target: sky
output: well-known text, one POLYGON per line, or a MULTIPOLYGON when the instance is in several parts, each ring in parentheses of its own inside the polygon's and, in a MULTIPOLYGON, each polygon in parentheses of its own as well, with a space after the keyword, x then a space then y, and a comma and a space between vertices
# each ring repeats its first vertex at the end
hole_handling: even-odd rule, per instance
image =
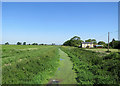
POLYGON ((61 44, 68 40, 74 36, 79 36, 83 41, 89 39, 89 38, 93 39, 94 37, 97 41, 103 41, 107 42, 108 31, 109 33, 110 31, 110 42, 114 37, 117 41, 118 37, 118 3, 116 2, 3 2, 2 5, 2 43, 8 42, 11 44, 15 44, 19 41, 20 42, 24 42, 31 43, 35 42, 40 44, 43 43, 49 44, 53 43, 57 44, 61 44))
POLYGON ((120 0, 2 0, 2 2, 49 2, 47 1, 52 2, 118 2, 120 0))

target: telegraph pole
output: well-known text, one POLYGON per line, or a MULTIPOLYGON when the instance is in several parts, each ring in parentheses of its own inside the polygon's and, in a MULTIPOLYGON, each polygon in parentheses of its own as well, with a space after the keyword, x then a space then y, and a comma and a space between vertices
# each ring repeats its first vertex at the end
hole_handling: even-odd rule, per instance
POLYGON ((108 33, 108 52, 109 50, 109 31, 108 33))

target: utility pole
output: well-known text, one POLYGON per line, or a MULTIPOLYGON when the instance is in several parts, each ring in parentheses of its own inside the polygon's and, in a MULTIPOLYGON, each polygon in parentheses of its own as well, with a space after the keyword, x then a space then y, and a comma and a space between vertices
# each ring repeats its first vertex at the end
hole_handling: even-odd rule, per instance
POLYGON ((108 33, 108 52, 109 50, 109 31, 108 33))

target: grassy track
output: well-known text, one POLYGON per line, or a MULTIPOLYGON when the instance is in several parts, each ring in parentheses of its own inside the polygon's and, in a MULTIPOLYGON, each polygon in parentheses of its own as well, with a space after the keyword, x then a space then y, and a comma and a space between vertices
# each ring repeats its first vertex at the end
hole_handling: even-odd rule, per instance
POLYGON ((55 74, 54 77, 50 78, 53 80, 57 80, 61 82, 58 84, 77 84, 77 82, 75 78, 76 76, 75 72, 72 70, 72 65, 73 67, 72 61, 71 63, 70 59, 67 54, 60 49, 59 48, 60 62, 59 61, 60 67, 59 65, 58 69, 55 74))

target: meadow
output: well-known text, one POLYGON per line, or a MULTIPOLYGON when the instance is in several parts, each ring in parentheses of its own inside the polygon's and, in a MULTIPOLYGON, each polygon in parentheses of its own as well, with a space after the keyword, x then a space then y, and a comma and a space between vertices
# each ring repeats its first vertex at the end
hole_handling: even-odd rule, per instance
POLYGON ((48 46, 25 45, 3 45, 2 48, 2 79, 2 83, 5 84, 42 84, 47 83, 49 78, 53 75, 57 68, 59 64, 57 63, 59 62, 58 47, 48 46))
MULTIPOLYGON (((85 50, 89 50, 97 52, 101 52, 106 53, 107 50, 108 52, 108 49, 102 48, 95 48, 93 49, 87 49, 85 50)), ((118 49, 109 49, 109 51, 114 52, 120 52, 120 50, 118 49)))
POLYGON ((52 83, 52 80, 57 80, 60 82, 56 84, 78 84, 82 85, 93 84, 91 85, 100 84, 120 84, 120 54, 119 54, 116 52, 110 52, 109 54, 98 52, 93 51, 79 48, 75 47, 63 46, 37 45, 2 45, 2 83, 5 84, 47 84, 52 83))

